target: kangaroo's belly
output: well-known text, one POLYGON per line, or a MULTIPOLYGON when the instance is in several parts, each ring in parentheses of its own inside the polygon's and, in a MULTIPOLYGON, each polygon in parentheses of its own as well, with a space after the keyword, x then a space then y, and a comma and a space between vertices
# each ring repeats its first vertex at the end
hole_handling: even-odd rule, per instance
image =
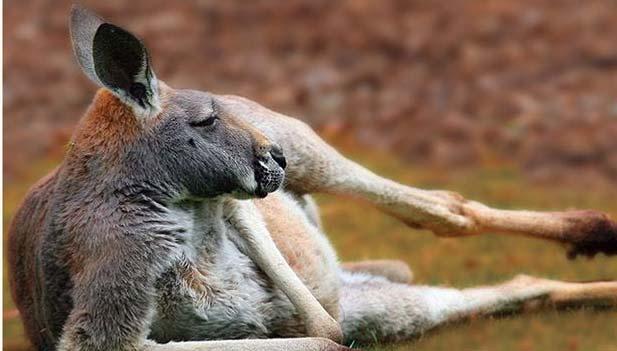
POLYGON ((307 209, 303 209, 292 196, 284 192, 277 192, 264 199, 254 201, 266 223, 269 231, 275 243, 290 266, 294 270, 324 307, 334 318, 338 319, 339 308, 338 303, 338 296, 340 285, 338 274, 338 266, 336 254, 329 241, 309 216, 307 209))
POLYGON ((151 330, 151 337, 159 342, 189 340, 260 338, 269 336, 275 322, 270 311, 276 309, 278 314, 291 314, 292 308, 286 305, 284 297, 270 286, 270 282, 245 255, 240 252, 230 240, 224 238, 220 243, 214 261, 197 267, 179 262, 162 276, 157 283, 157 307, 151 330))
MULTIPOLYGON (((305 328, 294 308, 282 291, 274 287, 271 282, 255 264, 235 246, 233 236, 238 234, 231 228, 226 228, 225 232, 209 247, 205 248, 202 260, 197 264, 180 261, 172 267, 157 281, 157 305, 151 329, 150 337, 159 342, 189 340, 288 337, 305 335, 305 328)), ((339 282, 335 257, 332 248, 319 231, 308 221, 304 212, 288 195, 278 192, 263 200, 256 200, 256 204, 266 222, 275 242, 292 267, 326 309, 334 316, 338 316, 338 296, 339 282)))

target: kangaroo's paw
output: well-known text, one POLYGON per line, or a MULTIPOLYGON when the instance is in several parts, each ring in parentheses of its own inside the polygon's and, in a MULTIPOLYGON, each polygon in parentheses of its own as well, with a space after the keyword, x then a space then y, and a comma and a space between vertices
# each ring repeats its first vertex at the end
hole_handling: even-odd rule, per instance
POLYGON ((603 253, 607 255, 613 255, 617 254, 617 222, 612 220, 605 214, 595 211, 571 211, 564 214, 565 219, 571 223, 564 235, 567 240, 566 242, 569 247, 568 254, 568 258, 572 259, 579 255, 583 255, 591 258, 598 253, 603 253))

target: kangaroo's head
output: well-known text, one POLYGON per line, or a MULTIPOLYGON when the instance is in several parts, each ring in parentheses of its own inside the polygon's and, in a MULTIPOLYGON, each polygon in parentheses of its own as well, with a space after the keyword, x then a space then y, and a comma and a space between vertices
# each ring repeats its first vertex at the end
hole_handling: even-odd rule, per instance
POLYGON ((105 21, 84 8, 73 7, 70 26, 74 52, 82 69, 90 79, 103 88, 98 94, 72 140, 76 154, 83 155, 81 163, 87 164, 87 172, 94 174, 120 173, 136 182, 161 183, 173 193, 181 193, 193 198, 205 198, 228 194, 244 197, 258 196, 263 197, 280 187, 284 176, 285 160, 281 148, 252 126, 220 104, 215 95, 200 91, 172 89, 156 78, 146 48, 139 39, 127 31, 105 21))

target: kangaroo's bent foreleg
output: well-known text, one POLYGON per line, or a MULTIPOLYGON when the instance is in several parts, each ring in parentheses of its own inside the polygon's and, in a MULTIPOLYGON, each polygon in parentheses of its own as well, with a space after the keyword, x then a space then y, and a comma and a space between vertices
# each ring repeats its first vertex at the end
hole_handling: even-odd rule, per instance
POLYGON ((300 121, 269 110, 249 100, 233 96, 221 97, 227 108, 242 116, 282 146, 287 158, 286 187, 298 194, 322 192, 362 199, 373 204, 383 211, 398 218, 410 226, 428 229, 441 236, 460 236, 496 232, 529 236, 570 244, 570 254, 581 254, 592 255, 598 252, 617 255, 617 223, 611 220, 604 214, 594 211, 543 212, 498 210, 473 201, 468 201, 458 194, 444 191, 429 191, 409 187, 379 176, 343 156, 325 142, 305 124, 300 121))
POLYGON ((338 342, 342 341, 342 332, 338 323, 327 312, 298 277, 285 260, 272 239, 262 218, 258 216, 258 211, 252 202, 229 199, 225 205, 225 210, 228 220, 239 232, 244 242, 237 244, 245 250, 247 255, 262 269, 275 285, 283 291, 297 309, 306 324, 307 331, 309 336, 324 337, 338 342))

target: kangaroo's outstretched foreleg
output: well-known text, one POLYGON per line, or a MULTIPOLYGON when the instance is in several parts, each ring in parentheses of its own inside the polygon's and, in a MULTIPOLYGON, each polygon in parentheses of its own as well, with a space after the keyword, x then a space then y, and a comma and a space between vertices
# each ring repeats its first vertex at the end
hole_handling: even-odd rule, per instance
POLYGON ((605 214, 592 210, 578 211, 546 212, 517 210, 503 210, 492 208, 476 201, 470 201, 455 193, 444 191, 429 191, 412 188, 381 177, 350 161, 338 156, 332 156, 342 158, 332 173, 340 173, 332 178, 338 179, 322 185, 318 191, 359 198, 370 202, 383 211, 390 214, 411 226, 428 229, 440 236, 464 236, 488 233, 501 233, 528 236, 563 243, 569 245, 569 254, 572 258, 578 254, 592 256, 599 252, 607 254, 617 254, 617 222, 612 220, 605 214))
POLYGON ((298 120, 274 112, 246 99, 233 96, 221 96, 221 100, 229 110, 246 119, 283 147, 287 160, 286 187, 298 194, 322 192, 357 198, 371 203, 383 211, 398 218, 412 227, 428 229, 441 236, 462 236, 496 232, 529 236, 569 244, 571 255, 581 254, 592 255, 596 253, 617 254, 617 224, 602 213, 594 211, 537 212, 533 211, 508 211, 491 208, 480 203, 467 200, 455 193, 443 191, 430 191, 409 187, 379 176, 343 156, 319 137, 310 127, 298 120))
MULTIPOLYGON (((569 245, 569 255, 574 256, 581 254, 592 256, 597 253, 617 254, 617 222, 612 220, 605 214, 592 210, 552 212, 503 210, 492 208, 481 203, 468 200, 456 193, 444 191, 431 191, 409 187, 379 176, 354 162, 345 158, 316 136, 308 138, 296 138, 312 144, 315 149, 313 153, 303 155, 303 161, 298 160, 297 166, 290 165, 288 187, 294 191, 322 192, 356 198, 369 202, 381 210, 399 219, 412 227, 428 229, 440 236, 465 236, 489 233, 501 233, 528 236, 563 243, 569 245), (293 171, 294 168, 303 172, 293 171)), ((293 149, 298 148, 297 143, 281 143, 286 147, 293 149)), ((312 133, 303 130, 303 136, 312 133)))

